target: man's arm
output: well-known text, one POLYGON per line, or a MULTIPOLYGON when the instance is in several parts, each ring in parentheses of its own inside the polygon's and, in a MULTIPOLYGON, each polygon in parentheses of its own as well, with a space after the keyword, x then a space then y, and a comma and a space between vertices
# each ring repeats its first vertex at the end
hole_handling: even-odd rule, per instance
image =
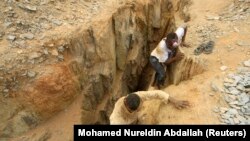
POLYGON ((167 104, 169 100, 169 103, 173 104, 176 108, 180 109, 185 108, 190 106, 189 102, 187 101, 182 100, 178 100, 170 96, 169 95, 169 94, 161 90, 153 90, 149 91, 139 91, 135 93, 138 94, 144 102, 144 100, 158 99, 161 100, 165 103, 167 104))
POLYGON ((177 51, 177 52, 175 56, 171 58, 167 59, 168 60, 163 63, 166 65, 168 65, 175 61, 176 61, 180 60, 184 58, 184 54, 178 50, 177 51))
POLYGON ((184 28, 184 34, 182 39, 181 46, 186 47, 190 47, 190 45, 185 42, 185 40, 187 32, 187 25, 186 25, 182 28, 184 28))
POLYGON ((167 61, 163 63, 166 65, 168 65, 177 60, 175 59, 177 58, 173 57, 168 59, 167 60, 167 61))
POLYGON ((162 102, 166 103, 168 102, 169 94, 161 90, 152 90, 150 91, 141 91, 135 92, 139 97, 140 95, 140 97, 142 101, 154 99, 158 99, 164 101, 162 102))
POLYGON ((177 100, 174 98, 169 96, 169 103, 171 103, 178 109, 182 109, 190 106, 189 102, 187 101, 177 100))

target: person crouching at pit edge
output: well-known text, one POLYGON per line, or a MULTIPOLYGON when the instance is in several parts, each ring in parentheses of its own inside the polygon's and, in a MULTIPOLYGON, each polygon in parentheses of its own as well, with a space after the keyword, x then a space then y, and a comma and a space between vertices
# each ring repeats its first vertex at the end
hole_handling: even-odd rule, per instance
POLYGON ((149 91, 136 91, 138 92, 131 93, 126 96, 119 98, 115 104, 113 111, 110 116, 110 124, 136 124, 142 119, 143 119, 143 115, 139 113, 143 110, 143 105, 144 101, 153 99, 157 99, 162 100, 163 103, 167 104, 168 102, 172 104, 177 108, 180 109, 185 108, 189 106, 189 102, 187 101, 183 101, 177 100, 170 96, 169 95, 169 94, 161 90, 153 90, 149 91))
POLYGON ((152 66, 156 72, 155 75, 153 85, 154 86, 156 85, 160 90, 162 85, 164 85, 166 77, 166 68, 165 70, 164 65, 166 66, 170 64, 175 61, 181 60, 184 56, 184 54, 179 51, 178 48, 179 45, 188 47, 189 45, 184 42, 185 40, 186 35, 187 31, 187 25, 182 25, 184 26, 180 26, 175 32, 168 33, 166 37, 161 40, 155 49, 151 52, 150 59, 149 59, 152 66))

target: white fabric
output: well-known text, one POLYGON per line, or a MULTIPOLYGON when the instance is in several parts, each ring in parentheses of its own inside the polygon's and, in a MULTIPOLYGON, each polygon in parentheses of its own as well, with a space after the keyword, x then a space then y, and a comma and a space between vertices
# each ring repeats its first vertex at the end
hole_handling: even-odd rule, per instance
MULTIPOLYGON (((159 62, 163 63, 164 62, 169 58, 169 54, 172 52, 167 46, 166 41, 165 43, 166 38, 163 38, 157 46, 151 53, 151 57, 152 56, 156 57, 159 61, 159 62)), ((178 44, 175 46, 179 46, 181 44, 183 36, 184 36, 184 31, 185 33, 184 27, 181 26, 180 28, 179 26, 175 32, 177 34, 178 40, 178 44)))
POLYGON ((169 56, 167 55, 171 52, 173 52, 169 49, 168 49, 165 41, 165 37, 164 39, 162 39, 155 49, 152 51, 151 56, 157 57, 156 58, 160 61, 158 62, 162 62, 162 63, 166 61, 167 60, 169 56))
POLYGON ((183 35, 184 37, 184 32, 185 32, 183 27, 178 27, 180 28, 176 28, 178 29, 174 32, 177 34, 178 40, 178 45, 180 45, 182 41, 183 35))

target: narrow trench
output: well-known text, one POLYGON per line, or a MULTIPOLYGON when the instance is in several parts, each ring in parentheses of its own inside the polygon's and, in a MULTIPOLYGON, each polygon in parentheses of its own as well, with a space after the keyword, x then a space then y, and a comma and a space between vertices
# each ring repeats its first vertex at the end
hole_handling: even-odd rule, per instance
MULTIPOLYGON (((167 79, 165 84, 165 88, 169 86, 170 85, 176 85, 182 82, 191 78, 195 75, 201 74, 205 70, 203 64, 204 63, 201 63, 199 59, 193 57, 187 56, 185 56, 181 61, 174 63, 169 66, 168 67, 166 71, 167 75, 167 79)), ((141 73, 138 77, 138 81, 133 88, 136 88, 134 89, 129 89, 128 93, 138 91, 146 91, 151 87, 151 83, 154 78, 155 71, 153 69, 151 65, 148 61, 145 67, 143 68, 141 73)), ((107 111, 112 111, 113 107, 115 103, 115 101, 113 101, 114 103, 109 103, 109 101, 105 108, 99 111, 99 120, 94 124, 109 124, 109 115, 107 111)))
MULTIPOLYGON (((101 100, 96 106, 98 110, 94 110, 94 114, 92 119, 94 124, 109 124, 109 116, 113 109, 115 103, 119 98, 128 94, 129 93, 137 91, 145 91, 149 88, 155 73, 149 61, 149 57, 150 53, 155 47, 158 43, 167 33, 175 30, 175 27, 174 14, 168 11, 162 11, 162 13, 157 13, 157 8, 162 8, 165 6, 169 8, 173 8, 172 3, 167 2, 161 7, 156 2, 152 3, 147 7, 149 12, 153 13, 147 13, 146 24, 143 18, 138 16, 134 6, 122 8, 113 16, 112 21, 112 28, 115 34, 116 55, 119 58, 116 58, 118 70, 122 70, 120 76, 117 76, 122 79, 112 82, 116 84, 110 86, 118 85, 111 91, 108 90, 109 96, 102 96, 101 100), (160 26, 154 22, 159 20, 161 20, 156 17, 165 17, 163 21, 161 26, 160 26), (121 18, 124 14, 129 16, 125 18, 126 19, 121 18), (119 88, 116 90, 118 86, 119 88)), ((190 56, 186 56, 184 59, 169 66, 167 70, 167 78, 165 86, 166 87, 172 84, 176 85, 182 81, 190 78, 195 75, 202 73, 204 69, 199 60, 190 56)), ((83 123, 89 123, 88 118, 84 115, 85 119, 82 118, 83 123)), ((85 111, 87 115, 90 113, 85 111)), ((83 100, 87 101, 88 99, 83 100)))

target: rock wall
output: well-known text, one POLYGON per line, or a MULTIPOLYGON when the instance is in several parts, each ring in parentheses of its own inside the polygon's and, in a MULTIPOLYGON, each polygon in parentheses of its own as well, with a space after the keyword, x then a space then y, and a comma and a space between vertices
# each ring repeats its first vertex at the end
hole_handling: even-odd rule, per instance
MULTIPOLYGON (((96 34, 100 36, 93 36, 95 42, 96 52, 100 52, 100 60, 104 61, 98 64, 98 66, 94 65, 90 65, 98 67, 91 70, 96 70, 93 76, 96 79, 89 78, 87 83, 90 83, 89 87, 83 90, 84 94, 82 113, 82 122, 85 124, 109 124, 109 116, 117 99, 131 92, 139 90, 146 90, 150 84, 154 72, 148 62, 149 54, 156 45, 167 33, 176 29, 173 13, 173 4, 169 1, 154 0, 152 1, 148 1, 133 3, 129 3, 125 6, 118 9, 116 13, 113 14, 112 19, 108 20, 107 24, 103 25, 101 34, 96 34), (111 48, 106 48, 108 46, 111 48)), ((194 75, 198 74, 204 71, 200 61, 196 58, 186 56, 182 61, 174 63, 169 69, 169 84, 177 84, 184 80, 188 79, 194 75)), ((98 32, 93 29, 93 33, 98 32)))
MULTIPOLYGON (((95 49, 95 51, 99 54, 93 58, 99 57, 98 61, 93 61, 92 67, 87 69, 95 70, 92 75, 92 78, 87 79, 89 86, 83 89, 84 97, 82 111, 82 122, 86 124, 108 124, 109 122, 108 118, 113 108, 115 101, 122 96, 123 96, 138 89, 140 81, 145 77, 150 78, 150 74, 142 76, 142 74, 147 65, 150 51, 158 42, 171 28, 174 28, 174 20, 173 13, 171 13, 172 4, 168 1, 154 0, 155 1, 134 2, 128 3, 124 6, 119 8, 110 18, 106 20, 108 24, 103 24, 100 28, 104 30, 100 31, 93 28, 93 38, 95 49)), ((146 84, 150 84, 149 80, 146 84)), ((86 54, 90 54, 87 51, 86 54)))

